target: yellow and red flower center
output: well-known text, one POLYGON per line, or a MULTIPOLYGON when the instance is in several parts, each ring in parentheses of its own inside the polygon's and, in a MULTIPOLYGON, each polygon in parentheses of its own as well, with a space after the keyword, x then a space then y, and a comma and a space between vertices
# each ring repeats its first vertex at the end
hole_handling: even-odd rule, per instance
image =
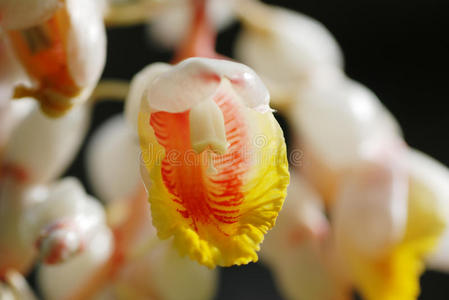
POLYGON ((198 233, 203 228, 213 227, 226 236, 231 235, 233 230, 231 226, 239 220, 240 216, 239 206, 243 203, 244 196, 241 190, 243 183, 243 176, 248 168, 248 160, 244 151, 248 146, 248 141, 246 129, 246 125, 237 104, 230 96, 220 92, 213 99, 223 113, 226 136, 229 146, 225 154, 220 155, 207 150, 199 154, 192 150, 189 126, 189 111, 181 113, 155 112, 151 115, 150 124, 153 128, 158 141, 165 149, 165 156, 161 164, 161 173, 164 184, 168 191, 172 196, 172 200, 179 205, 178 212, 183 218, 190 220, 192 228, 198 233), (216 172, 209 172, 211 166, 216 172))

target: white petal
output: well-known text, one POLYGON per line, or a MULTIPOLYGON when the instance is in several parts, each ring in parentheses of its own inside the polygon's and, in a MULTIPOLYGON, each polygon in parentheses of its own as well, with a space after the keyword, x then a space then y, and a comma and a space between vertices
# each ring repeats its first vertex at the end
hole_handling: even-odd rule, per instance
POLYGON ((43 265, 39 268, 38 275, 38 282, 45 299, 51 300, 55 299, 65 299, 85 283, 89 278, 89 274, 91 274, 108 259, 112 252, 113 246, 113 238, 111 233, 107 227, 102 227, 96 232, 95 236, 83 253, 65 263, 55 266, 43 265))
POLYGON ((245 14, 248 19, 236 43, 236 55, 239 60, 253 68, 263 79, 272 94, 274 101, 278 101, 282 94, 293 96, 297 89, 308 80, 309 75, 313 70, 329 66, 339 68, 343 65, 342 53, 337 43, 330 33, 323 25, 309 17, 299 13, 279 7, 255 5, 249 5, 240 13, 245 14), (261 14, 257 15, 259 10, 261 14))
POLYGON ((45 21, 51 17, 58 7, 61 7, 62 3, 60 0, 2 0, 0 3, 0 26, 1 26, 7 29, 21 29, 37 25, 45 21))
POLYGON ((71 74, 79 86, 95 85, 102 73, 106 57, 106 35, 103 23, 103 7, 100 0, 66 0, 67 9, 71 24, 67 39, 67 44, 68 66, 71 74))
POLYGON ((343 176, 336 198, 333 213, 333 222, 337 244, 344 252, 345 246, 371 257, 378 257, 386 253, 403 237, 407 218, 407 203, 408 179, 404 162, 406 158, 401 148, 393 145, 385 145, 385 148, 377 153, 378 156, 359 164, 343 176))
POLYGON ((85 106, 81 106, 74 109, 64 116, 58 119, 51 119, 45 116, 38 107, 35 107, 28 117, 16 127, 6 147, 4 155, 4 162, 13 165, 24 168, 28 174, 27 183, 45 183, 50 181, 60 175, 72 160, 80 145, 88 128, 90 109, 85 106))
POLYGON ((92 185, 95 192, 102 201, 111 202, 111 201, 124 200, 134 194, 141 181, 139 173, 139 159, 140 149, 138 139, 136 135, 127 125, 122 116, 117 116, 110 119, 105 123, 94 133, 87 149, 87 167, 89 180, 92 185))
POLYGON ((137 124, 138 114, 140 109, 140 105, 147 87, 156 77, 165 72, 171 69, 171 65, 164 63, 154 63, 149 65, 143 69, 132 78, 130 88, 125 104, 125 116, 127 121, 130 125, 135 134, 137 135, 137 124))
POLYGON ((295 128, 301 135, 305 144, 322 160, 331 168, 338 169, 348 167, 362 158, 366 152, 380 143, 400 134, 397 123, 373 93, 363 86, 353 81, 348 80, 342 76, 335 76, 333 80, 317 82, 299 94, 299 99, 290 116, 295 124, 295 128))
POLYGON ((161 74, 149 83, 145 99, 152 110, 157 111, 165 111, 174 113, 187 111, 196 104, 204 100, 212 98, 219 86, 222 78, 226 78, 230 80, 235 93, 240 97, 241 101, 250 108, 263 112, 269 111, 269 94, 262 82, 253 70, 245 65, 225 60, 202 58, 189 58, 175 66, 170 70, 161 74))
POLYGON ((425 154, 416 150, 410 150, 408 154, 409 162, 409 170, 411 179, 411 183, 416 182, 426 187, 429 193, 429 197, 425 199, 427 208, 435 214, 435 218, 446 221, 446 229, 437 247, 428 259, 428 265, 433 269, 449 272, 449 230, 448 226, 449 222, 449 171, 447 167, 425 154))

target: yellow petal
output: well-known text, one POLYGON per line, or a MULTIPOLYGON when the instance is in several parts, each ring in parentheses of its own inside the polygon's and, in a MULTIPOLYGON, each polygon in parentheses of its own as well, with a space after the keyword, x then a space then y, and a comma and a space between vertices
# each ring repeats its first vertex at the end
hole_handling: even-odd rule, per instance
POLYGON ((419 294, 419 278, 424 269, 424 258, 428 253, 432 251, 445 226, 445 221, 441 218, 434 200, 434 196, 428 188, 411 178, 409 194, 408 218, 405 236, 401 243, 394 248, 390 254, 376 261, 369 260, 354 253, 348 255, 352 256, 350 264, 352 266, 357 283, 356 284, 365 300, 413 300, 417 298, 419 294))
POLYGON ((190 143, 188 113, 171 113, 163 112, 151 113, 144 103, 139 118, 139 131, 141 138, 142 157, 151 179, 149 195, 154 225, 158 231, 158 236, 163 239, 174 236, 174 243, 180 252, 209 267, 245 264, 258 259, 257 252, 264 235, 273 225, 284 200, 289 179, 285 144, 282 132, 271 112, 261 113, 247 107, 241 103, 235 95, 221 94, 214 98, 223 113, 227 139, 229 147, 225 155, 213 154, 213 160, 217 173, 207 172, 206 153, 195 154, 190 143))

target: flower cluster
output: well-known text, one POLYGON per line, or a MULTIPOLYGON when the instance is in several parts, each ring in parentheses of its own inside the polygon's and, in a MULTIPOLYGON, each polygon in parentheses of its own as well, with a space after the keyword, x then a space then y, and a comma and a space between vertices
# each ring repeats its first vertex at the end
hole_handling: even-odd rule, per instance
POLYGON ((304 15, 254 0, 139 0, 135 1, 94 0, 0 0, 0 299, 36 299, 25 278, 37 265, 37 285, 44 299, 119 299, 204 300, 214 298, 218 283, 217 266, 243 265, 260 260, 270 268, 285 299, 314 300, 351 299, 354 288, 366 300, 414 300, 419 294, 419 277, 426 266, 443 270, 449 266, 446 244, 449 215, 449 170, 423 153, 406 146, 398 123, 370 90, 344 74, 342 52, 333 37, 320 23, 304 15), (164 47, 175 50, 172 62, 154 62, 137 73, 130 82, 99 80, 106 61, 106 26, 122 26, 147 21, 149 34, 164 47), (88 195, 79 179, 62 176, 86 138, 96 102, 112 98, 125 101, 123 115, 114 116, 95 131, 86 148, 88 180, 97 198, 88 195), (236 61, 215 52, 216 31, 237 20, 243 24, 235 45, 236 61), (292 137, 289 158, 283 132, 274 115, 275 109, 290 122, 292 137))

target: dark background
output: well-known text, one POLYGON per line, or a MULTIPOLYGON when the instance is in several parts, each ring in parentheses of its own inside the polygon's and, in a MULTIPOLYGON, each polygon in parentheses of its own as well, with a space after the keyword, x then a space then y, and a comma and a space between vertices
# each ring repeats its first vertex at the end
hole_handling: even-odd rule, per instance
MULTIPOLYGON (((447 108, 449 79, 448 73, 449 67, 449 1, 384 0, 370 1, 350 0, 326 1, 318 0, 278 1, 272 0, 267 2, 290 8, 311 16, 322 22, 332 33, 340 44, 345 56, 347 74, 372 89, 397 118, 402 127, 408 144, 433 156, 445 164, 449 166, 449 121, 447 108)), ((148 40, 144 26, 108 29, 108 59, 103 78, 114 78, 129 79, 147 64, 157 61, 169 61, 171 53, 158 48, 156 44, 148 40)), ((218 300, 238 299, 253 300, 277 300, 281 298, 273 284, 269 272, 257 263, 246 266, 222 269, 218 300)), ((422 294, 420 299, 449 300, 449 276, 435 272, 427 272, 422 278, 422 294)), ((89 136, 98 125, 111 115, 122 110, 122 104, 105 102, 96 106, 94 113, 94 121, 89 136)), ((232 45, 239 28, 237 23, 218 36, 217 51, 232 57, 232 45)), ((67 173, 82 178, 91 193, 91 189, 85 178, 83 149, 67 173)))

